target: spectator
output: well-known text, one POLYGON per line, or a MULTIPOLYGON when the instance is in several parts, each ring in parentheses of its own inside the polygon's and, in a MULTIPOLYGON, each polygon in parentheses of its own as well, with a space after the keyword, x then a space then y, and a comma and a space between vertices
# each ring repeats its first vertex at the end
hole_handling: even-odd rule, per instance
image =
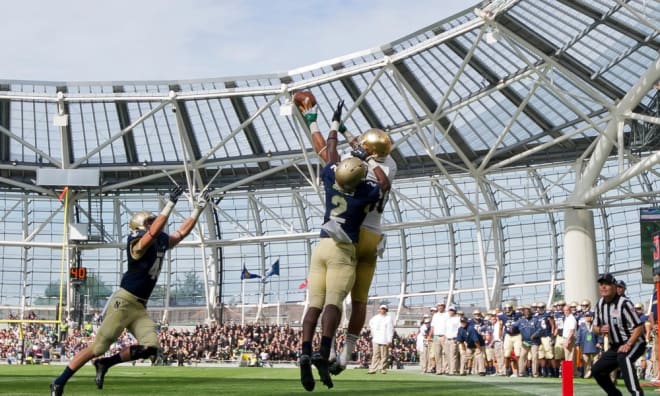
POLYGON ((368 323, 372 333, 372 339, 373 351, 372 362, 368 374, 375 374, 379 369, 382 374, 386 373, 387 364, 389 353, 388 348, 391 346, 394 333, 394 326, 392 318, 388 314, 388 307, 382 304, 379 308, 379 313, 373 317, 368 323))
POLYGON ((593 313, 590 311, 586 311, 583 318, 585 320, 579 326, 577 334, 577 344, 580 348, 583 367, 583 378, 591 378, 591 369, 596 357, 600 351, 601 347, 601 341, 599 335, 593 330, 593 313))

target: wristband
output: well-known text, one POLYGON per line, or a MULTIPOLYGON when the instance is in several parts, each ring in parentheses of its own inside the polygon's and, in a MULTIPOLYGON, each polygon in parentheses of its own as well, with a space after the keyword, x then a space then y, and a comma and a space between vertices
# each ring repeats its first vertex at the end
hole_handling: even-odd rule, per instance
POLYGON ((308 125, 309 125, 317 120, 317 113, 308 113, 304 115, 305 120, 307 124, 308 125))
POLYGON ((199 217, 201 213, 202 209, 198 207, 195 207, 193 210, 192 214, 191 212, 191 218, 192 218, 196 221, 199 217))
POLYGON ((162 210, 161 209, 160 215, 167 217, 170 215, 175 205, 175 203, 171 201, 168 201, 162 210))
POLYGON ((331 130, 333 130, 338 131, 338 130, 340 126, 339 122, 337 121, 333 121, 331 125, 331 130))

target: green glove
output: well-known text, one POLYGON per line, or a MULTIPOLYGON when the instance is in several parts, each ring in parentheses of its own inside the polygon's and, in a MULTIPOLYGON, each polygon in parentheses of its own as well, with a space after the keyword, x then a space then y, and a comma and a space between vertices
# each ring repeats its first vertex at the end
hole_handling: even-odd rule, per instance
POLYGON ((314 106, 309 109, 306 110, 302 113, 306 123, 308 127, 309 126, 318 119, 317 118, 316 106, 314 106))

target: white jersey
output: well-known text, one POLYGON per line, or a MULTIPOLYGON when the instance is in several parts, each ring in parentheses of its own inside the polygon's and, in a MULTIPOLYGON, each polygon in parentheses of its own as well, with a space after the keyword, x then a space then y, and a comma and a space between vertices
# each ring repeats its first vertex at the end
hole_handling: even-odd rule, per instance
MULTIPOLYGON (((377 203, 368 213, 362 224, 362 226, 378 233, 382 233, 381 224, 382 213, 388 198, 389 192, 383 195, 382 200, 377 203)), ((378 161, 377 166, 381 167, 391 183, 392 183, 398 169, 395 161, 388 155, 383 162, 378 161)), ((376 165, 371 160, 368 164, 368 171, 367 178, 368 180, 377 181, 373 169, 376 165)), ((341 158, 342 160, 351 156, 351 153, 344 153, 341 158)))

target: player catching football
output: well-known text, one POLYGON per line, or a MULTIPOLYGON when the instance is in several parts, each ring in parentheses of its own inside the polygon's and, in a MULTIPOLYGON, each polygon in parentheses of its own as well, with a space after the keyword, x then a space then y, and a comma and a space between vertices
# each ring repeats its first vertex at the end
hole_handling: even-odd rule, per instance
POLYGON ((176 186, 169 193, 168 201, 158 216, 145 211, 135 213, 129 223, 130 232, 127 243, 128 268, 121 280, 120 287, 111 297, 106 307, 103 320, 91 345, 76 354, 61 374, 50 385, 51 396, 62 396, 65 385, 78 369, 92 359, 105 353, 121 334, 125 328, 136 337, 140 344, 125 347, 118 353, 109 357, 98 359, 93 363, 96 369, 95 384, 102 390, 105 375, 109 368, 118 363, 147 358, 156 354, 159 345, 155 324, 146 312, 146 305, 157 282, 166 250, 174 247, 192 231, 209 198, 209 193, 207 189, 196 197, 192 214, 173 234, 168 235, 163 229, 178 199, 183 192, 183 187, 176 186))
MULTIPOLYGON (((351 312, 345 342, 340 356, 331 363, 330 372, 335 375, 344 370, 352 354, 360 333, 365 323, 369 289, 376 269, 377 256, 384 250, 385 238, 381 228, 381 219, 388 197, 389 191, 385 191, 378 203, 369 207, 369 211, 360 229, 359 240, 356 251, 356 279, 351 292, 351 312)), ((352 139, 341 123, 341 113, 342 101, 333 115, 332 121, 337 123, 337 128, 351 143, 353 150, 350 155, 364 159, 373 157, 373 161, 368 161, 368 180, 376 180, 375 169, 379 168, 383 171, 391 184, 397 171, 396 163, 389 154, 393 145, 388 134, 377 128, 370 128, 356 139, 352 139)), ((316 123, 316 101, 308 95, 300 95, 299 107, 312 132, 312 138, 315 149, 323 159, 327 161, 326 149, 326 143, 316 123)))
POLYGON ((376 166, 374 170, 376 181, 366 181, 368 162, 376 162, 373 157, 363 158, 351 157, 341 161, 337 149, 337 136, 343 103, 339 103, 333 117, 333 124, 326 141, 318 130, 315 114, 311 117, 308 106, 315 106, 315 100, 298 101, 294 95, 294 100, 299 107, 312 131, 312 139, 315 150, 327 163, 321 174, 325 192, 325 214, 319 242, 312 252, 308 276, 309 282, 309 307, 303 319, 302 354, 300 359, 301 383, 306 390, 312 391, 315 384, 311 369, 312 364, 317 367, 322 382, 330 389, 333 385, 329 371, 329 357, 333 339, 340 320, 342 303, 355 282, 356 248, 361 225, 367 213, 367 207, 377 204, 390 186, 387 177, 383 171, 376 166), (320 349, 312 354, 312 342, 319 316, 323 312, 320 349))

